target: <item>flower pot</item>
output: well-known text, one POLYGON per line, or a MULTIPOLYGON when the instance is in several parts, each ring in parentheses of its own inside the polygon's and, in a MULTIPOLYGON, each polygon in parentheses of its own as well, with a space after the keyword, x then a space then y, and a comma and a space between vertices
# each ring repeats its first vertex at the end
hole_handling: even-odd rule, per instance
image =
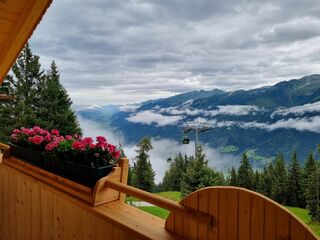
POLYGON ((64 164, 64 176, 79 183, 89 186, 94 186, 97 181, 102 178, 108 175, 112 170, 115 165, 103 166, 104 167, 94 168, 85 165, 74 163, 69 161, 65 161, 64 164))
POLYGON ((57 174, 61 176, 63 176, 65 175, 64 170, 64 161, 57 159, 48 157, 45 153, 43 159, 43 165, 45 169, 53 173, 57 174))
POLYGON ((34 165, 42 167, 43 165, 43 163, 42 152, 38 150, 34 150, 16 145, 16 144, 9 142, 9 143, 11 154, 26 162, 30 163, 34 165))

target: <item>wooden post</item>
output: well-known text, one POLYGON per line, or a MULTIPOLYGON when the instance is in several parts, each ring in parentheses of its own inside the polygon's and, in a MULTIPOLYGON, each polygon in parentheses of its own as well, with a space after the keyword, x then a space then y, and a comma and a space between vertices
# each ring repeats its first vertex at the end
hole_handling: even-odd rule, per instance
MULTIPOLYGON (((121 158, 119 161, 119 165, 122 169, 121 177, 120 182, 124 184, 127 184, 128 177, 129 165, 129 160, 125 158, 121 158)), ((124 202, 125 202, 126 194, 121 192, 120 191, 119 201, 124 202)))
POLYGON ((10 148, 9 146, 2 143, 0 143, 0 164, 2 163, 3 159, 10 158, 10 148))

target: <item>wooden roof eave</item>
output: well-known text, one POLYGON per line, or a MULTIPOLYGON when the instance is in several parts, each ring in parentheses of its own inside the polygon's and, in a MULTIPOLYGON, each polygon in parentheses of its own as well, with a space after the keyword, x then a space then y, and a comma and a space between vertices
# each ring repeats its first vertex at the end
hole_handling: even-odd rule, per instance
MULTIPOLYGON (((38 24, 41 20, 48 7, 51 5, 52 0, 38 0, 20 1, 16 1, 0 0, 0 16, 1 12, 8 13, 12 7, 13 4, 17 4, 17 7, 21 8, 17 18, 14 22, 12 29, 10 29, 10 33, 1 44, 0 55, 0 83, 1 85, 6 75, 15 61, 17 57, 32 34, 38 24), (22 4, 24 6, 18 6, 22 4)), ((0 26, 1 29, 1 23, 0 26)))

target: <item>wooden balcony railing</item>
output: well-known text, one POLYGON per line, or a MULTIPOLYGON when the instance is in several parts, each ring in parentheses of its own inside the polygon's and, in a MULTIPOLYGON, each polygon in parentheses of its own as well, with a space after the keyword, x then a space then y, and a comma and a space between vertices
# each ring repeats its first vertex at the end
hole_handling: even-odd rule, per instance
POLYGON ((10 150, 7 145, 0 144, 2 151, 2 164, 0 164, 0 223, 0 240, 5 239, 15 240, 26 239, 38 240, 47 239, 88 239, 103 240, 110 239, 114 240, 121 239, 184 239, 249 240, 314 240, 318 239, 310 229, 282 206, 259 194, 245 189, 234 187, 208 187, 192 193, 178 203, 126 185, 128 167, 126 159, 122 159, 119 164, 110 175, 98 181, 94 188, 88 188, 21 161, 10 155, 10 150), (166 221, 158 218, 124 203, 126 193, 130 195, 171 211, 166 221))

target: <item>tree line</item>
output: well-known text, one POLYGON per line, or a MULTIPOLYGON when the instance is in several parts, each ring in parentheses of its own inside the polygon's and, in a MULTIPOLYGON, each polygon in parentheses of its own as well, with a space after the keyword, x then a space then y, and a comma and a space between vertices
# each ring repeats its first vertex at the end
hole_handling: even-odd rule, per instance
POLYGON ((316 161, 312 153, 310 153, 303 166, 300 165, 296 151, 294 152, 290 161, 287 165, 282 154, 277 155, 275 160, 266 165, 262 170, 254 170, 246 154, 243 154, 239 167, 236 170, 233 166, 226 175, 209 167, 205 154, 200 147, 197 156, 197 157, 178 154, 173 160, 165 174, 161 183, 157 186, 154 182, 155 173, 151 165, 148 153, 152 148, 151 142, 150 138, 146 137, 141 140, 137 146, 138 148, 134 164, 130 167, 129 180, 129 184, 147 191, 179 191, 185 196, 201 188, 209 186, 234 186, 241 187, 258 192, 272 199, 280 204, 308 209, 312 220, 319 221, 320 217, 319 206, 319 161, 316 161))
POLYGON ((73 134, 81 134, 81 130, 77 121, 76 114, 71 108, 72 102, 66 90, 60 83, 60 76, 57 65, 54 61, 50 64, 50 69, 46 72, 42 68, 40 62, 40 57, 32 53, 31 47, 27 43, 18 57, 9 74, 3 83, 0 87, 0 93, 13 96, 14 98, 10 100, 0 100, 0 141, 8 141, 11 133, 13 129, 23 127, 30 127, 38 125, 45 129, 59 129, 62 135, 73 134))

